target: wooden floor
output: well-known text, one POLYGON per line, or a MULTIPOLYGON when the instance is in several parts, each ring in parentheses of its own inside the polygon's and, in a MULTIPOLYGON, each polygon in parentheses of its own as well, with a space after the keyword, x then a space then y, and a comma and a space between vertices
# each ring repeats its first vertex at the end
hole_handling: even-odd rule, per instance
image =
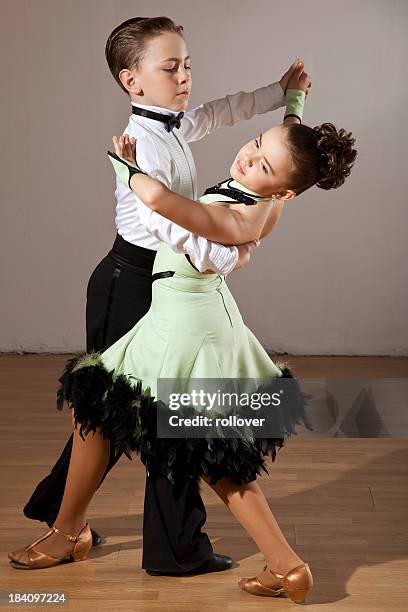
MULTIPOLYGON (((141 568, 144 469, 136 456, 131 462, 124 456, 109 475, 93 501, 89 514, 90 523, 106 537, 106 543, 92 551, 88 560, 39 571, 16 571, 8 565, 7 551, 30 543, 45 532, 45 524, 25 519, 22 508, 38 481, 46 475, 61 451, 70 431, 69 411, 56 412, 54 399, 57 381, 68 355, 1 355, 0 359, 1 441, 1 495, 0 592, 66 592, 69 597, 69 608, 81 611, 158 611, 191 612, 289 610, 298 609, 286 598, 264 598, 251 596, 237 588, 238 577, 254 575, 262 567, 263 559, 250 539, 211 490, 203 483, 202 490, 208 513, 206 528, 216 551, 231 555, 237 566, 228 572, 187 578, 149 577, 141 568)), ((301 557, 310 563, 316 586, 308 600, 308 609, 319 611, 404 611, 408 609, 408 438, 334 439, 299 438, 290 440, 270 469, 270 476, 261 478, 261 485, 287 538, 301 557)), ((385 377, 408 377, 408 358, 289 357, 285 356, 299 377, 385 377)), ((54 605, 37 605, 18 609, 59 609, 54 605)), ((5 605, 3 609, 12 610, 18 606, 5 605)))

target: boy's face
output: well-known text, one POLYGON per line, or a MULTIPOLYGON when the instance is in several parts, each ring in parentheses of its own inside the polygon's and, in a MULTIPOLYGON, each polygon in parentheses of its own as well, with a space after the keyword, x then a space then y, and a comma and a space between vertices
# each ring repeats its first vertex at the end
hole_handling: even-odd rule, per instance
POLYGON ((190 60, 185 41, 179 34, 167 32, 154 37, 148 43, 138 71, 132 70, 135 80, 136 90, 141 90, 139 94, 130 92, 131 101, 138 103, 166 108, 179 112, 187 109, 191 86, 190 60))
POLYGON ((241 148, 237 154, 230 168, 230 176, 257 194, 266 196, 273 195, 289 199, 295 196, 295 193, 287 188, 289 174, 293 169, 293 162, 286 141, 285 126, 279 125, 268 130, 253 139, 241 148))

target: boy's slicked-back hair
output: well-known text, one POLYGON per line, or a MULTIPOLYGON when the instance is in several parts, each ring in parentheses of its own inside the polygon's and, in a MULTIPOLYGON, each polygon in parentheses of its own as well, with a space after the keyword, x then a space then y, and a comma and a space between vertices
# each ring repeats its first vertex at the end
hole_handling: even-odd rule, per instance
POLYGON ((105 48, 105 56, 111 72, 116 81, 125 93, 128 93, 120 80, 119 75, 120 71, 124 69, 138 69, 148 43, 153 38, 165 32, 173 32, 178 34, 183 37, 183 26, 177 25, 168 17, 163 16, 151 18, 137 17, 129 19, 122 23, 113 30, 109 36, 105 48))

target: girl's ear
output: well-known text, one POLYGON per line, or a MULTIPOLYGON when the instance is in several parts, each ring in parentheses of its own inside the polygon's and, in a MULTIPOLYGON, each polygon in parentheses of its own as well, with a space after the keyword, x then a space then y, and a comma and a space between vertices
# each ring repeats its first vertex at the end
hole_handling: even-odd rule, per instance
POLYGON ((142 95, 143 93, 141 86, 138 80, 132 71, 128 69, 122 69, 118 75, 120 80, 122 84, 128 92, 137 95, 142 95))
POLYGON ((285 192, 279 194, 281 197, 281 199, 287 201, 292 199, 296 197, 296 193, 294 191, 290 190, 286 190, 285 192))

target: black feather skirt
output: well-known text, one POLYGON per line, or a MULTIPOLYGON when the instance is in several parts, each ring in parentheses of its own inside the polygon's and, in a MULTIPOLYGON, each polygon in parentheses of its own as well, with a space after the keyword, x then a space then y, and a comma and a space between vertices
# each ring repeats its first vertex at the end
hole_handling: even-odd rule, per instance
MULTIPOLYGON (((135 452, 144 464, 148 465, 149 473, 165 476, 175 485, 187 480, 207 476, 213 484, 225 476, 240 486, 253 481, 264 472, 268 473, 265 461, 268 456, 274 461, 285 440, 295 434, 298 425, 313 429, 307 414, 306 407, 310 397, 301 390, 299 383, 285 363, 275 364, 280 368, 281 377, 271 378, 261 391, 272 393, 278 390, 282 380, 291 379, 286 388, 289 395, 281 409, 274 408, 273 437, 257 437, 245 428, 234 437, 228 436, 225 429, 214 435, 214 429, 201 437, 189 437, 170 438, 157 436, 157 423, 166 413, 167 407, 143 388, 142 381, 130 375, 120 374, 106 368, 99 352, 83 354, 68 361, 59 380, 60 384, 57 395, 57 408, 61 410, 65 402, 74 412, 74 418, 82 438, 98 428, 102 436, 110 439, 117 453, 125 453, 130 460, 135 452)), ((179 417, 192 417, 194 410, 190 406, 179 410, 179 417)), ((271 418, 271 407, 260 410, 257 416, 271 418)), ((240 416, 244 418, 249 415, 250 409, 241 408, 240 416)))

